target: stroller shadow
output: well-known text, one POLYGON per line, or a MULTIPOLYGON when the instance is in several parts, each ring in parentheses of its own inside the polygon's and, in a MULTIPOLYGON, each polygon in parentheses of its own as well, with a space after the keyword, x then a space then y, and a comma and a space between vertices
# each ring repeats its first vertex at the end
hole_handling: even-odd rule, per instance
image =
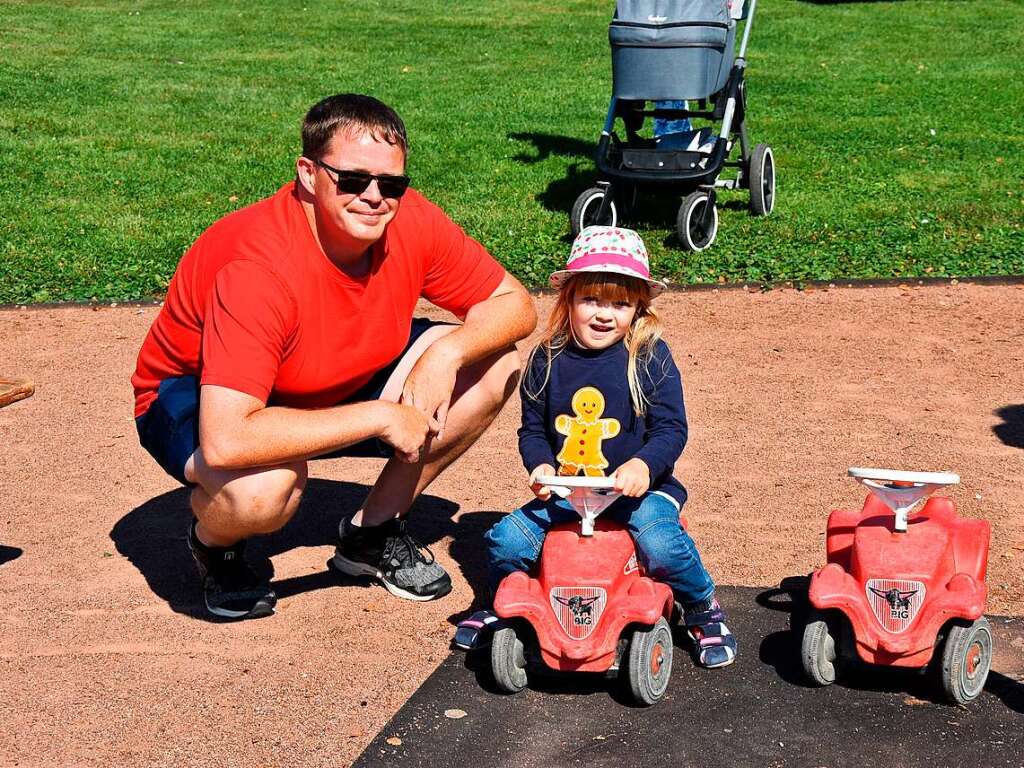
MULTIPOLYGON (((191 515, 187 489, 181 488, 156 497, 129 512, 114 525, 110 537, 118 551, 137 567, 152 591, 176 612, 214 623, 222 621, 208 614, 203 603, 195 568, 186 540, 191 515)), ((272 578, 273 570, 269 557, 300 547, 333 545, 336 541, 339 523, 363 501, 369 489, 366 485, 317 479, 309 481, 299 511, 284 528, 273 534, 252 538, 247 547, 249 561, 255 566, 262 565, 265 576, 272 578)), ((449 500, 433 496, 420 496, 410 513, 410 528, 419 541, 429 546, 457 530, 451 519, 459 507, 449 500)), ((346 585, 370 585, 368 580, 345 576, 326 569, 312 574, 284 579, 273 584, 280 600, 313 590, 346 585)))
POLYGON ((598 179, 593 159, 596 147, 594 143, 572 137, 540 133, 520 132, 507 134, 508 139, 532 144, 536 153, 521 152, 513 156, 516 161, 530 165, 538 163, 552 157, 578 158, 581 162, 573 162, 568 166, 565 178, 552 181, 545 190, 536 194, 535 198, 546 210, 568 214, 571 210, 576 198, 586 189, 594 185, 598 179))
POLYGON ((23 549, 16 547, 12 547, 4 545, 0 545, 0 565, 6 564, 8 562, 15 560, 23 554, 23 549))
MULTIPOLYGON (((596 184, 598 176, 593 158, 596 148, 595 144, 572 137, 538 133, 521 132, 506 134, 509 139, 533 144, 536 153, 521 152, 513 156, 516 161, 526 164, 534 164, 552 157, 580 158, 581 162, 573 162, 567 167, 565 177, 550 182, 545 190, 536 194, 534 199, 550 212, 569 214, 577 198, 583 191, 596 184)), ((632 225, 674 229, 680 198, 675 195, 648 194, 640 195, 623 217, 625 223, 632 225)), ((724 200, 719 203, 720 207, 731 210, 747 210, 747 203, 741 200, 724 200)), ((678 240, 674 234, 666 239, 665 246, 671 248, 679 246, 678 240)), ((568 234, 562 239, 567 243, 572 243, 572 236, 568 234)))
POLYGON ((592 159, 596 148, 593 142, 585 141, 572 137, 540 133, 521 132, 507 134, 507 138, 517 141, 532 143, 537 155, 531 155, 524 152, 514 155, 513 159, 526 164, 534 164, 545 160, 552 156, 563 157, 592 159))
POLYGON ((1024 449, 1024 404, 1003 406, 993 413, 1004 421, 1003 423, 995 425, 992 430, 999 440, 1007 446, 1024 449))

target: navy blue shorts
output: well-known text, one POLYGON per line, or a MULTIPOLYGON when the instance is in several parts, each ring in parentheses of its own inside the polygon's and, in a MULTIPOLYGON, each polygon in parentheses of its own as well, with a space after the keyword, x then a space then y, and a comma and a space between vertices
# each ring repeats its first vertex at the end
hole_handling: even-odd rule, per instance
MULTIPOLYGON (((187 375, 163 380, 159 385, 157 396, 147 411, 135 420, 141 444, 167 473, 186 486, 193 485, 184 478, 184 467, 199 445, 198 418, 200 387, 197 376, 187 375)), ((375 373, 363 387, 343 402, 345 403, 379 400, 387 381, 409 349, 425 331, 434 326, 449 324, 422 318, 413 318, 409 338, 402 353, 384 368, 375 373)), ((315 458, 361 457, 388 458, 394 453, 391 446, 375 437, 315 458)))

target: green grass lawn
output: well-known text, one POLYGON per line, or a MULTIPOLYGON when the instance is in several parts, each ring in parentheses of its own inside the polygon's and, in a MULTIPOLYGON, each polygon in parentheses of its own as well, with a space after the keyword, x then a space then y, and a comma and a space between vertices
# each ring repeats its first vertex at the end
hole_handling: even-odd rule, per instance
MULTIPOLYGON (((396 107, 409 125, 413 182, 526 282, 538 286, 567 256, 568 208, 595 176, 591 156, 611 91, 607 25, 613 3, 590 0, 437 0, 144 2, 4 2, 0 12, 0 302, 146 298, 161 295, 183 251, 215 218, 270 194, 292 176, 302 114, 320 97, 347 90, 370 92, 396 107)), ((1024 39, 1024 1, 915 0, 834 4, 784 0, 761 0, 749 50, 749 123, 752 139, 773 145, 779 170, 778 205, 768 220, 748 216, 745 192, 723 192, 719 239, 707 253, 687 255, 674 242, 674 207, 652 200, 640 229, 652 252, 654 272, 680 283, 743 282, 935 275, 1024 274, 1024 80, 1019 76, 1024 39)))

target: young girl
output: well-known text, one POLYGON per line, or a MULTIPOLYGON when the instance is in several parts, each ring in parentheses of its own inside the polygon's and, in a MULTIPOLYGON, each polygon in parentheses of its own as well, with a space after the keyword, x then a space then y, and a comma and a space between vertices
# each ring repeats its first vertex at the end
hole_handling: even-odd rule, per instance
POLYGON ((687 492, 671 473, 688 437, 680 374, 661 335, 661 323, 650 305, 665 285, 650 278, 647 253, 641 238, 632 230, 610 227, 588 227, 575 239, 567 267, 551 275, 550 284, 561 291, 543 340, 531 353, 521 387, 522 411, 519 447, 536 499, 502 519, 486 533, 492 589, 510 572, 529 569, 538 559, 545 534, 553 524, 579 519, 567 501, 554 498, 535 478, 546 475, 611 475, 622 495, 603 515, 621 521, 630 531, 646 574, 669 585, 683 609, 683 620, 694 642, 697 662, 706 667, 723 667, 734 662, 737 645, 693 541, 678 520, 687 492))

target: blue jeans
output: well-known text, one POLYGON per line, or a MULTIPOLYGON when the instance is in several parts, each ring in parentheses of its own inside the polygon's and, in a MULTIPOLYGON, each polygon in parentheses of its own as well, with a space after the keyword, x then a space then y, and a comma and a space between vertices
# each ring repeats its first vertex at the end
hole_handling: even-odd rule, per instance
MULTIPOLYGON (((688 132, 693 130, 690 120, 686 118, 672 120, 663 118, 655 118, 653 132, 655 137, 659 137, 665 135, 675 133, 688 132)), ((686 101, 680 100, 664 100, 655 102, 655 108, 672 109, 688 109, 688 105, 686 101)))
MULTIPOLYGON (((627 528, 634 541, 639 560, 648 576, 670 586, 677 600, 686 605, 707 599, 714 591, 714 583, 703 565, 692 538, 680 525, 678 508, 662 494, 648 493, 640 498, 621 497, 600 516, 615 520, 627 528)), ((488 550, 490 584, 493 591, 505 576, 516 571, 528 571, 538 560, 546 533, 555 524, 579 520, 579 516, 567 501, 553 497, 547 502, 536 499, 500 520, 485 534, 488 550)))

